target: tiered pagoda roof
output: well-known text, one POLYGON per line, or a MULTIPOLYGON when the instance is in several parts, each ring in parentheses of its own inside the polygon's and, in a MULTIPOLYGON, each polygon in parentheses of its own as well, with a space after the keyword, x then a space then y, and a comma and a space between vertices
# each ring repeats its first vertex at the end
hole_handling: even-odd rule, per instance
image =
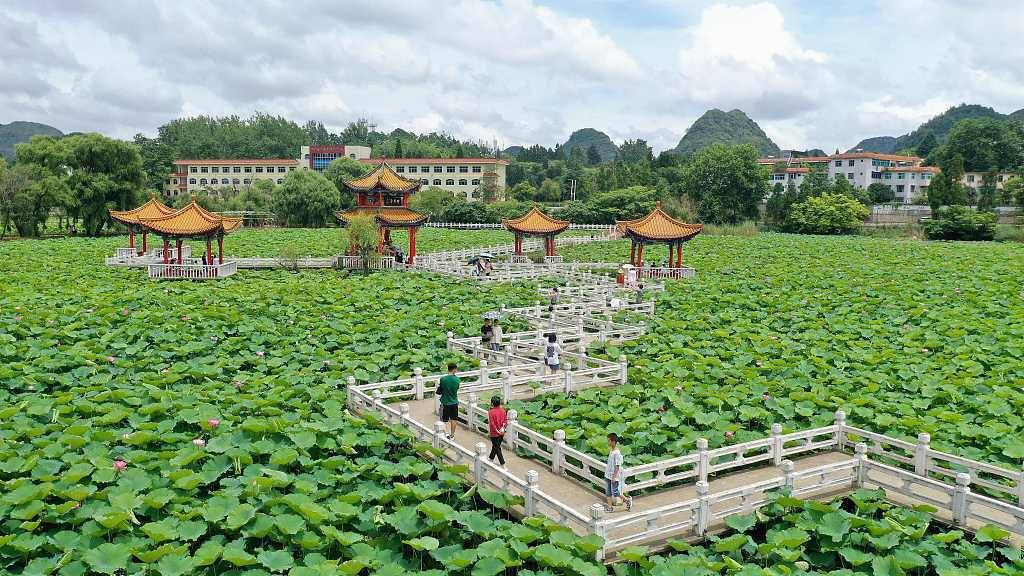
POLYGON ((139 218, 140 224, 146 228, 157 233, 172 236, 207 236, 217 234, 227 234, 240 228, 243 222, 243 218, 230 218, 206 210, 199 206, 194 197, 192 201, 184 207, 172 213, 153 217, 139 218))
POLYGON ((112 219, 128 226, 136 226, 140 225, 140 219, 145 218, 154 218, 171 214, 175 212, 175 210, 161 202, 153 193, 148 201, 136 208, 124 211, 116 211, 108 208, 108 213, 112 219))
POLYGON ((360 177, 344 181, 345 187, 351 190, 363 192, 378 190, 394 192, 413 192, 421 185, 419 181, 406 178, 396 173, 393 168, 382 160, 373 170, 360 177))
POLYGON ((523 234, 538 235, 544 235, 557 234, 568 228, 570 224, 568 221, 558 220, 551 217, 543 213, 538 207, 534 206, 524 215, 513 219, 503 220, 502 224, 509 230, 523 234))
POLYGON ((677 241, 686 242, 700 233, 704 227, 700 224, 691 224, 682 222, 672 217, 661 208, 662 203, 658 202, 654 211, 646 216, 635 220, 617 221, 616 226, 617 230, 624 234, 638 239, 658 242, 677 241))
POLYGON ((404 207, 397 207, 381 206, 379 207, 359 207, 336 213, 338 219, 346 223, 350 222, 353 218, 361 216, 373 216, 379 225, 387 227, 417 227, 426 222, 428 216, 404 207))

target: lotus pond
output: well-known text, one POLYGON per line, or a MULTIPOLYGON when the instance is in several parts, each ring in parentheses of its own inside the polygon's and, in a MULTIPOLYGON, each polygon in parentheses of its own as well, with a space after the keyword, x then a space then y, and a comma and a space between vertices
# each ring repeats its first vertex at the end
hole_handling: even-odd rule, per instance
MULTIPOLYGON (((148 281, 140 270, 105 268, 101 263, 124 239, 72 239, 0 243, 0 574, 316 575, 467 574, 704 574, 821 573, 949 574, 1020 573, 1019 552, 992 543, 999 533, 970 540, 931 528, 926 513, 909 520, 904 509, 820 509, 786 499, 757 517, 735 519, 735 531, 696 549, 676 543, 677 552, 655 557, 634 548, 611 570, 590 560, 599 543, 538 519, 512 521, 503 511, 510 502, 501 494, 468 488, 454 469, 421 461, 408 435, 345 412, 344 379, 351 373, 364 382, 407 375, 415 365, 437 372, 449 358, 444 332, 475 333, 481 311, 533 301, 533 288, 526 285, 483 287, 442 278, 394 273, 345 277, 333 271, 245 271, 216 283, 161 283, 148 281), (890 517, 914 529, 894 536, 890 517)), ((841 303, 841 294, 821 295, 804 255, 826 240, 764 236, 695 242, 693 260, 703 274, 696 285, 677 285, 666 295, 649 338, 625 348, 633 363, 632 378, 649 378, 667 398, 680 385, 699 403, 752 378, 717 346, 739 346, 742 331, 767 351, 750 362, 770 362, 773 399, 813 389, 823 369, 848 378, 828 382, 839 398, 845 382, 857 383, 860 364, 837 367, 820 359, 811 349, 848 356, 810 314, 793 316, 824 339, 814 346, 794 328, 775 327, 785 345, 760 334, 783 295, 772 295, 769 286, 806 294, 820 314, 841 303), (788 252, 798 287, 788 286, 780 272, 765 273, 766 257, 788 252), (691 319, 694 296, 719 307, 691 319), (781 388, 782 378, 808 383, 781 388), (672 365, 676 356, 690 359, 686 366, 672 365)), ((952 329, 978 331, 995 342, 957 352, 988 366, 1001 357, 1005 383, 995 382, 986 370, 957 382, 988 382, 986 405, 1010 404, 1011 412, 989 421, 1019 431, 1017 381, 1022 375, 1005 338, 1020 337, 1020 295, 984 305, 993 288, 958 284, 973 305, 952 307, 929 324, 945 331, 917 347, 943 351, 952 329), (981 327, 962 326, 947 313, 988 319, 981 327)), ((250 231, 229 237, 227 254, 273 256, 280 246, 298 243, 317 255, 315 244, 338 231, 250 231)), ((504 240, 491 232, 428 231, 420 236, 424 250, 468 247, 504 240)), ((712 428, 684 415, 681 402, 670 406, 680 423, 661 420, 662 434, 683 436, 712 428)), ((765 409, 752 382, 735 407, 723 398, 716 416, 734 409, 739 432, 760 429, 738 418, 740 405, 765 409)), ((865 260, 865 245, 831 243, 852 275, 865 260)), ((574 251, 578 257, 618 258, 624 254, 619 242, 574 251)), ((974 423, 978 417, 962 389, 949 413, 974 423)), ((980 250, 964 257, 989 260, 986 270, 1011 268, 1010 254, 991 256, 980 250)), ((898 309, 929 292, 907 281, 904 294, 887 301, 898 309)), ((640 392, 631 385, 606 400, 641 407, 640 392)), ((962 247, 912 243, 907 250, 937 250, 948 259, 962 247)), ((876 351, 880 372, 902 354, 876 351)), ((871 275, 875 283, 893 282, 898 268, 871 275)), ((1003 446, 994 438, 971 445, 991 452, 1003 446)), ((864 338, 865 355, 884 341, 864 338)), ((638 458, 639 434, 633 434, 630 458, 638 458)), ((926 370, 917 361, 906 363, 915 375, 926 370)), ((879 389, 897 390, 883 378, 879 389)), ((944 299, 930 308, 945 311, 944 299)))

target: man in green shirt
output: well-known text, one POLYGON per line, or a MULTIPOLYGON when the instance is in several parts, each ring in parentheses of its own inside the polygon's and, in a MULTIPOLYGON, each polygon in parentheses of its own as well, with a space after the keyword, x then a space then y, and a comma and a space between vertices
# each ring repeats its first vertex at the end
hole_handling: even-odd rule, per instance
POLYGON ((455 375, 457 367, 455 363, 449 363, 447 367, 449 372, 439 380, 438 392, 440 396, 441 412, 441 420, 444 422, 447 429, 447 439, 454 439, 455 432, 458 415, 458 392, 461 381, 459 377, 455 375))

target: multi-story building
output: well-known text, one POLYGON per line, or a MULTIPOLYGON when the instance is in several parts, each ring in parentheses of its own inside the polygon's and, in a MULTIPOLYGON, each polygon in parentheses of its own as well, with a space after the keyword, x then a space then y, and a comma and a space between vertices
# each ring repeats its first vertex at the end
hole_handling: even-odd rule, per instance
POLYGON ((432 186, 446 189, 471 199, 475 198, 474 194, 488 179, 492 179, 500 195, 502 195, 506 184, 506 169, 509 163, 507 160, 488 158, 373 158, 361 160, 368 165, 384 160, 400 174, 407 178, 419 179, 423 187, 432 186))
POLYGON ((885 184, 892 189, 897 202, 909 202, 922 195, 933 177, 939 172, 938 168, 927 166, 921 166, 922 159, 918 157, 893 155, 870 152, 851 152, 822 157, 777 159, 778 158, 763 158, 758 160, 759 164, 773 166, 772 182, 792 183, 799 186, 812 167, 826 167, 830 179, 842 178, 847 180, 856 188, 865 188, 875 183, 885 184))
POLYGON ((299 160, 304 167, 318 171, 324 171, 336 158, 345 157, 360 160, 368 159, 371 155, 371 148, 366 146, 344 145, 315 145, 311 146, 301 146, 299 160))
POLYGON ((204 189, 211 190, 226 186, 237 189, 250 185, 255 179, 268 179, 279 185, 287 173, 298 169, 322 171, 334 160, 342 156, 356 159, 370 166, 384 160, 405 177, 418 179, 425 186, 437 186, 472 199, 479 197, 476 193, 482 185, 492 182, 496 187, 499 197, 503 196, 506 183, 507 160, 488 158, 370 158, 370 147, 340 145, 336 146, 302 146, 298 159, 246 159, 178 160, 174 162, 174 170, 165 180, 165 196, 172 197, 204 189))
POLYGON ((223 187, 241 188, 249 185, 256 179, 268 179, 279 185, 287 173, 297 169, 299 161, 295 159, 205 159, 201 160, 177 160, 173 162, 174 170, 165 180, 165 196, 172 197, 204 189, 215 189, 223 187))
MULTIPOLYGON (((982 172, 966 172, 961 179, 961 183, 965 186, 977 190, 983 185, 986 173, 982 172)), ((997 190, 1001 190, 1005 181, 1012 177, 1017 176, 1017 174, 1012 172, 1005 172, 995 174, 995 185, 997 190)))

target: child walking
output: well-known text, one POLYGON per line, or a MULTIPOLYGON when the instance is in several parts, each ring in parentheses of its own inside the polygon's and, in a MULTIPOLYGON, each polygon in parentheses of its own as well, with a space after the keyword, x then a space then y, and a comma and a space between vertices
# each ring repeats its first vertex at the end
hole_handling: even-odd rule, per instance
POLYGON ((501 405, 501 397, 496 395, 491 398, 491 407, 488 412, 489 436, 491 443, 491 450, 488 457, 492 462, 496 458, 499 464, 503 467, 505 466, 505 460, 501 448, 506 430, 507 424, 507 412, 501 405))
MULTIPOLYGON (((614 506, 618 504, 624 482, 622 473, 623 463, 623 458, 618 446, 619 439, 617 434, 613 432, 607 435, 607 439, 609 448, 609 454, 605 469, 606 491, 605 490, 606 497, 605 510, 608 512, 614 512, 614 506)), ((633 502, 632 496, 625 496, 625 507, 627 511, 631 510, 633 502)))

